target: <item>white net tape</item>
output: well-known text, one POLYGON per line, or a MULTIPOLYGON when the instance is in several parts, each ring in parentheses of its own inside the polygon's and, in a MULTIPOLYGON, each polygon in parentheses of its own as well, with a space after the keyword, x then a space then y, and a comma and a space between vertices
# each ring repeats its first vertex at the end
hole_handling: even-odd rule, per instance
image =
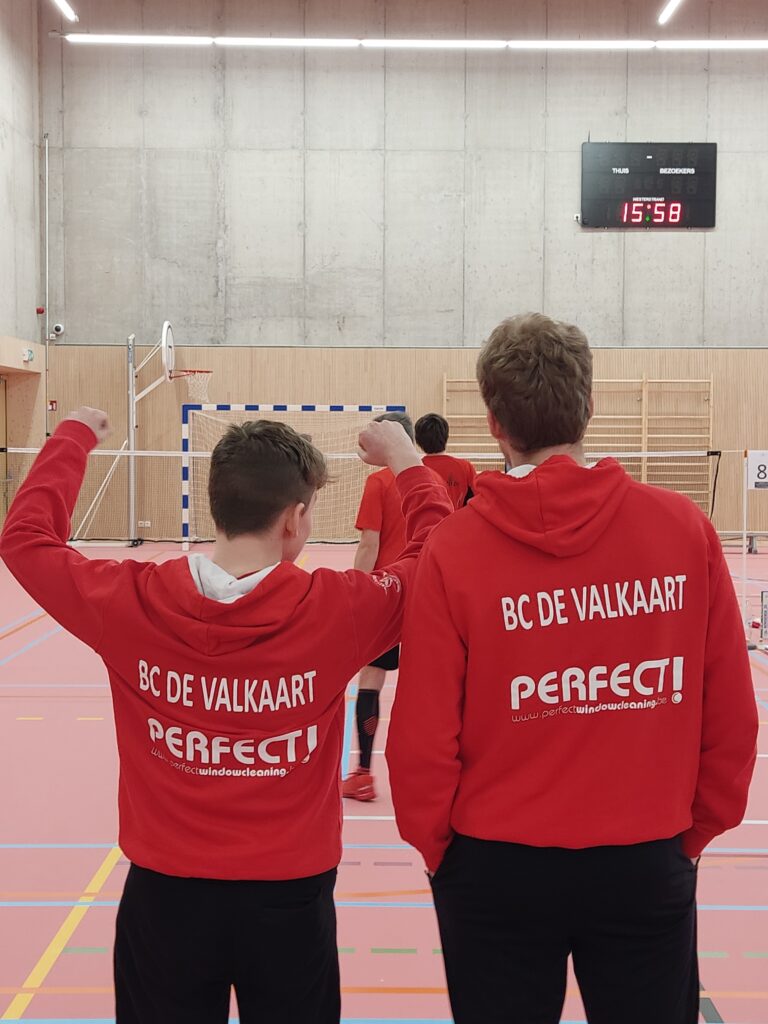
MULTIPOLYGON (((373 470, 361 463, 354 452, 360 427, 369 421, 372 413, 263 413, 262 417, 286 421, 308 434, 327 456, 331 481, 320 493, 314 515, 313 541, 346 541, 359 539, 354 524, 365 480, 373 470)), ((71 522, 83 539, 123 541, 129 538, 128 451, 96 449, 89 459, 84 482, 71 522)), ((185 457, 181 451, 138 451, 133 454, 136 466, 136 520, 143 539, 177 541, 182 539, 182 467, 185 457)), ((189 494, 190 540, 211 540, 213 528, 208 509, 207 489, 210 453, 229 423, 258 418, 258 412, 190 411, 189 494)), ((706 513, 714 460, 704 452, 624 452, 613 454, 634 477, 689 495, 706 513)), ((19 485, 23 482, 39 449, 10 447, 7 451, 7 479, 0 490, 0 523, 19 485)), ((452 453, 473 462, 478 471, 503 470, 503 461, 496 453, 456 451, 452 453)), ((756 617, 759 613, 759 593, 750 608, 756 617)), ((733 460, 741 460, 742 452, 731 453, 733 460)))

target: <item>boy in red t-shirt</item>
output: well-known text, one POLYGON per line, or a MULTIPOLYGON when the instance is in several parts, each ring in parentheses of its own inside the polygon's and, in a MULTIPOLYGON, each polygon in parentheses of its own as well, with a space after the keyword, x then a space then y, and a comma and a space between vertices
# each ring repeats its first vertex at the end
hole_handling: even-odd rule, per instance
POLYGON ((445 418, 435 413, 428 413, 417 420, 415 427, 415 439, 417 444, 425 453, 424 464, 435 472, 445 481, 446 487, 456 509, 463 507, 473 495, 476 475, 474 467, 469 461, 446 454, 449 432, 449 424, 445 418))
MULTIPOLYGON (((355 556, 354 567, 364 572, 371 572, 397 558, 405 541, 405 525, 395 486, 395 479, 389 469, 384 469, 367 477, 355 525, 362 535, 355 556)), ((359 766, 343 783, 343 796, 365 802, 376 799, 376 794, 371 768, 373 746, 378 724, 380 695, 388 672, 396 670, 399 664, 399 645, 395 645, 359 672, 356 715, 359 749, 359 766)), ((378 416, 375 422, 393 421, 400 424, 410 440, 414 440, 413 422, 407 414, 393 412, 378 416)))
POLYGON ((346 685, 355 672, 399 640, 403 606, 419 550, 433 525, 452 512, 442 485, 424 468, 412 443, 397 424, 372 424, 360 436, 361 454, 369 464, 389 466, 393 502, 401 498, 406 529, 391 564, 378 573, 305 571, 293 564, 310 535, 316 495, 328 477, 324 456, 287 424, 259 421, 230 426, 213 451, 208 494, 217 537, 209 558, 199 553, 158 563, 91 559, 67 546, 72 515, 92 449, 110 433, 106 413, 84 407, 63 421, 43 448, 10 508, 0 540, 0 555, 25 590, 61 624, 100 654, 109 674, 120 763, 119 798, 120 846, 131 863, 118 913, 114 961, 117 1024, 226 1024, 233 987, 242 1024, 339 1024, 340 998, 333 887, 341 852, 340 766, 346 685))

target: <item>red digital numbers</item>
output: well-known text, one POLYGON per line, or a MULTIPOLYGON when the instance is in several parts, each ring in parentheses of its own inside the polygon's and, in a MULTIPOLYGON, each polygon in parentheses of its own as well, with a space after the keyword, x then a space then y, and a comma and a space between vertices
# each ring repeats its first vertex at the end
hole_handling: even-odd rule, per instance
POLYGON ((640 201, 624 202, 621 211, 621 222, 625 224, 665 225, 680 224, 682 220, 682 202, 656 201, 652 202, 640 201))

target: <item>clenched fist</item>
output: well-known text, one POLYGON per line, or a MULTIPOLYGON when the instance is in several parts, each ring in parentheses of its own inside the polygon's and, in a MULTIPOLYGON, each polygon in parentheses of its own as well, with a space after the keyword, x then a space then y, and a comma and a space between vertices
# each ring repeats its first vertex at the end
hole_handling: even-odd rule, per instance
POLYGON ((394 421, 373 421, 359 435, 359 442, 358 454, 362 461, 370 465, 389 467, 395 475, 410 467, 421 465, 421 459, 413 443, 401 424, 394 421))
POLYGON ((67 415, 66 419, 83 423, 90 428, 96 437, 99 444, 111 435, 111 427, 107 413, 103 411, 89 407, 83 406, 67 415))

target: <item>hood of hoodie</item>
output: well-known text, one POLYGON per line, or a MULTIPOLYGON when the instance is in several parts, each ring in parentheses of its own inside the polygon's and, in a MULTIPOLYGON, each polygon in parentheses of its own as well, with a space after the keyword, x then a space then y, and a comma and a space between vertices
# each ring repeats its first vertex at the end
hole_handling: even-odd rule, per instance
POLYGON ((202 654, 217 655, 244 649, 259 641, 264 641, 283 631, 310 590, 313 576, 289 562, 282 562, 270 569, 238 581, 206 559, 199 561, 180 557, 148 567, 148 575, 143 577, 141 601, 146 611, 163 629, 202 654))
POLYGON ((558 557, 578 556, 589 550, 604 533, 624 499, 632 480, 615 459, 604 459, 587 469, 566 456, 554 456, 521 478, 493 471, 477 476, 475 496, 468 505, 471 509, 507 535, 522 543, 558 557))

